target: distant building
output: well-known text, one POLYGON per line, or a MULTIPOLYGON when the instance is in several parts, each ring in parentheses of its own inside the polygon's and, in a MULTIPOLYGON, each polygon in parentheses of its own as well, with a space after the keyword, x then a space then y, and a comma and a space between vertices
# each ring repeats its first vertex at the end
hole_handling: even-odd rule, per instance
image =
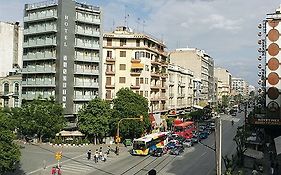
POLYGON ((22 27, 19 26, 19 22, 14 23, 4 22, 0 22, 0 77, 6 77, 11 72, 19 71, 22 66, 22 53, 23 31, 22 27))
POLYGON ((0 107, 20 107, 22 99, 21 98, 21 81, 22 77, 21 74, 17 74, 9 73, 11 74, 4 77, 0 77, 0 107))
POLYGON ((170 62, 181 66, 194 72, 194 78, 198 80, 202 83, 201 86, 202 90, 199 98, 201 103, 202 102, 206 104, 209 103, 214 103, 215 101, 214 76, 214 62, 213 58, 208 55, 205 51, 194 48, 184 48, 180 49, 176 49, 176 50, 171 52, 170 55, 170 62))
POLYGON ((223 68, 218 67, 214 69, 214 76, 217 77, 218 81, 218 93, 217 91, 218 100, 220 101, 222 100, 222 96, 229 96, 231 92, 231 79, 232 75, 230 74, 228 70, 223 68))
POLYGON ((24 45, 22 79, 23 87, 22 91, 23 99, 30 100, 40 97, 47 98, 51 96, 55 97, 56 101, 63 105, 65 117, 73 121, 79 109, 86 103, 92 99, 100 95, 101 77, 101 53, 102 45, 101 22, 101 11, 99 7, 95 6, 68 0, 53 0, 31 4, 26 4, 24 10, 24 45))
POLYGON ((122 88, 125 87, 129 88, 136 93, 146 98, 149 102, 150 112, 157 112, 164 113, 168 111, 166 102, 168 99, 167 89, 168 90, 167 82, 168 76, 168 62, 167 53, 165 50, 166 46, 163 42, 147 34, 135 32, 131 29, 125 26, 121 26, 116 28, 113 32, 106 32, 103 37, 104 41, 103 50, 103 75, 102 98, 110 101, 116 97, 116 93, 122 88))
POLYGON ((171 63, 168 67, 169 79, 169 86, 168 90, 169 92, 168 109, 171 110, 175 109, 177 112, 180 111, 184 112, 185 111, 189 111, 191 108, 193 104, 193 81, 194 77, 192 71, 184 68, 183 67, 172 64, 171 63))
POLYGON ((247 96, 249 93, 248 83, 242 78, 237 78, 233 77, 231 80, 232 84, 231 87, 232 85, 232 90, 234 90, 234 93, 231 94, 235 95, 241 94, 243 96, 247 96))

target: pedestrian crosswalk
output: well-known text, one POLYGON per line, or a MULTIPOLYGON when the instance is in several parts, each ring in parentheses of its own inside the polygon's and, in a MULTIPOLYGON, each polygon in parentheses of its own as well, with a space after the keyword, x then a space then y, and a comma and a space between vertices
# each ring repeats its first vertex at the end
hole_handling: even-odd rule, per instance
MULTIPOLYGON (((100 168, 100 167, 106 163, 106 162, 101 161, 101 160, 96 163, 95 163, 93 159, 89 160, 85 157, 83 156, 80 157, 75 159, 72 159, 68 161, 60 163, 62 174, 71 175, 85 175, 95 170, 100 168)), ((50 168, 50 173, 51 171, 51 166, 50 168)))

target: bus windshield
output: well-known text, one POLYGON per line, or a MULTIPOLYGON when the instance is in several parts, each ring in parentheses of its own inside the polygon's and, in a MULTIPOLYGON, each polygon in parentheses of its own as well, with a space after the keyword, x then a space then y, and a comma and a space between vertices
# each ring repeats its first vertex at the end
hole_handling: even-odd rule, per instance
POLYGON ((145 142, 141 141, 134 141, 133 145, 133 149, 136 149, 141 150, 146 148, 145 142))

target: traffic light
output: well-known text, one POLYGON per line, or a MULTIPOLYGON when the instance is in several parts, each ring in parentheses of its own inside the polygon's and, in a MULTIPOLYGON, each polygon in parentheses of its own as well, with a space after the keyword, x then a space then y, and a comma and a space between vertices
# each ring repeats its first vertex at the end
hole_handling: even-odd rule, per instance
POLYGON ((140 116, 140 121, 143 121, 143 116, 140 116))

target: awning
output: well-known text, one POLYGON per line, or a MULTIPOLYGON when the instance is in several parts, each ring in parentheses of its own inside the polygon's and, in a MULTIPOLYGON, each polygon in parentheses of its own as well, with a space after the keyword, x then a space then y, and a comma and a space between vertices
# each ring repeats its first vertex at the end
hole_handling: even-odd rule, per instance
POLYGON ((132 63, 132 68, 139 69, 143 69, 144 68, 144 64, 140 63, 132 63))
POLYGON ((198 105, 193 105, 193 107, 199 109, 203 109, 203 107, 198 105))
POLYGON ((279 155, 281 152, 281 136, 278 137, 274 139, 276 150, 277 155, 279 155))
POLYGON ((66 136, 64 137, 71 136, 85 136, 85 134, 84 134, 79 131, 63 131, 65 130, 61 131, 55 135, 58 136, 66 136))
POLYGON ((264 155, 261 151, 259 151, 247 148, 247 149, 244 153, 245 156, 251 157, 257 159, 262 159, 264 155))

